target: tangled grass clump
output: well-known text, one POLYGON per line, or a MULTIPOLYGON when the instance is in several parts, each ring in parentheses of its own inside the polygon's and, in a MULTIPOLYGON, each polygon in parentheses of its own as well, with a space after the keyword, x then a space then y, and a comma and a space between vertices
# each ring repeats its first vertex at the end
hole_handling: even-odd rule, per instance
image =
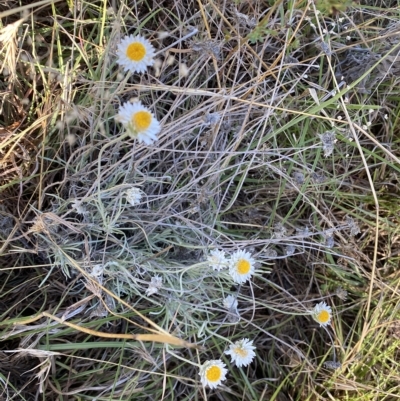
POLYGON ((98 0, 77 5, 59 2, 40 8, 31 5, 19 21, 10 0, 7 11, 0 10, 4 25, 0 40, 5 50, 0 53, 1 91, 5 93, 0 105, 6 117, 1 122, 1 183, 0 226, 2 260, 0 305, 3 366, 0 370, 2 393, 9 399, 123 399, 324 400, 330 398, 345 400, 394 399, 398 396, 398 297, 397 248, 399 161, 397 96, 400 41, 396 27, 397 11, 377 4, 337 9, 337 16, 319 12, 314 2, 276 2, 266 8, 262 1, 238 2, 231 6, 209 2, 162 1, 151 10, 145 2, 124 0, 117 5, 98 0))

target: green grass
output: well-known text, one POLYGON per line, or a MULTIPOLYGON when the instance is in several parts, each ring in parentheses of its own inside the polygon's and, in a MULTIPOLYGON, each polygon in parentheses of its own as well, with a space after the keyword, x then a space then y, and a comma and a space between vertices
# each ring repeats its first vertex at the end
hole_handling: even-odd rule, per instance
POLYGON ((265 400, 388 400, 400 399, 399 362, 400 327, 399 282, 399 90, 399 2, 336 4, 337 14, 320 13, 308 2, 236 2, 160 1, 158 5, 142 1, 47 2, 27 9, 28 1, 1 1, 0 100, 0 254, 0 399, 21 400, 265 400), (138 97, 159 119, 163 128, 154 145, 145 146, 123 134, 121 125, 115 119, 120 105, 138 97), (144 35, 156 47, 158 63, 143 74, 127 74, 117 65, 116 48, 127 33, 144 35), (212 249, 249 251, 257 262, 254 278, 241 286, 234 283, 227 270, 213 271, 205 260, 212 249), (219 358, 228 366, 227 380, 215 389, 202 388, 199 373, 201 363, 219 358), (224 353, 231 343, 246 337, 254 341, 257 358, 246 368, 237 368, 224 353), (322 300, 333 308, 332 323, 325 328, 313 320, 310 311, 322 300), (144 198, 138 206, 129 205, 125 192, 133 186, 141 189, 144 198), (239 319, 222 305, 227 294, 237 298, 239 319), (154 275, 163 278, 158 294, 145 294, 154 275), (145 341, 141 334, 157 334, 156 341, 145 341))

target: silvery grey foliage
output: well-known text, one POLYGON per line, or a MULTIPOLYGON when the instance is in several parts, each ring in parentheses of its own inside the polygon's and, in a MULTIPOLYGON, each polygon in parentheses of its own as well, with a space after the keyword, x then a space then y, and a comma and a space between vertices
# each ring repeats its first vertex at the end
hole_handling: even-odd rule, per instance
POLYGON ((11 232, 14 226, 14 222, 12 218, 9 216, 0 216, 0 233, 4 235, 4 236, 8 236, 11 232))
POLYGON ((336 135, 334 131, 326 131, 326 132, 320 135, 319 135, 321 139, 323 147, 324 152, 324 156, 326 157, 330 156, 333 152, 334 148, 334 145, 336 141, 336 135))
POLYGON ((324 364, 324 366, 325 368, 335 370, 341 368, 342 364, 340 362, 332 361, 326 361, 324 364))
POLYGON ((83 204, 83 202, 78 200, 79 199, 72 199, 71 202, 71 208, 78 214, 84 215, 89 213, 87 209, 83 204))
POLYGON ((286 255, 289 256, 293 255, 295 252, 296 248, 292 245, 288 245, 286 248, 286 255))
POLYGON ((309 228, 307 226, 303 228, 297 228, 296 231, 296 235, 305 238, 309 237, 311 235, 310 232, 309 228))
POLYGON ((204 40, 206 41, 201 41, 192 43, 191 47, 194 52, 205 53, 209 56, 212 56, 219 60, 221 59, 221 45, 218 41, 214 40, 204 40))
POLYGON ((151 280, 146 291, 146 295, 149 296, 157 293, 158 291, 162 286, 162 281, 163 283, 162 277, 156 274, 152 278, 151 276, 151 280))
POLYGON ((327 230, 322 234, 324 239, 325 245, 328 248, 332 248, 335 246, 334 235, 334 230, 330 229, 328 230, 327 230))
POLYGON ((333 248, 335 246, 335 242, 333 236, 331 236, 326 238, 326 244, 327 248, 333 248))
POLYGON ((348 292, 344 289, 342 287, 338 287, 335 292, 336 296, 340 299, 344 301, 347 299, 348 292))
POLYGON ((257 23, 257 22, 256 18, 247 16, 246 14, 240 13, 237 9, 237 8, 232 5, 233 12, 234 12, 238 20, 238 22, 242 24, 242 25, 246 25, 247 27, 252 28, 256 27, 257 23))
POLYGON ((272 259, 277 257, 277 251, 273 249, 267 249, 265 252, 265 257, 270 258, 272 259))
POLYGON ((320 42, 318 42, 317 47, 321 49, 327 56, 331 56, 332 54, 332 52, 328 44, 322 41, 320 42))
POLYGON ((216 113, 206 113, 203 117, 204 124, 208 126, 208 125, 215 126, 220 120, 220 114, 215 112, 216 113))
POLYGON ((274 227, 274 234, 275 238, 282 238, 286 237, 287 230, 286 229, 281 223, 276 223, 274 227))
POLYGON ((305 177, 303 173, 301 172, 295 172, 292 174, 293 178, 298 185, 302 185, 304 183, 305 179, 305 177))
POLYGON ((232 308, 228 310, 227 314, 227 318, 230 323, 238 323, 240 320, 240 316, 237 310, 232 308))
POLYGON ((321 172, 315 172, 312 174, 312 178, 315 183, 320 184, 324 183, 326 180, 326 176, 321 172))
POLYGON ((361 232, 357 222, 351 217, 347 215, 346 220, 350 230, 350 236, 352 236, 352 237, 360 233, 361 232))
POLYGON ((228 295, 223 301, 223 307, 228 310, 227 313, 227 320, 231 323, 235 323, 239 322, 240 318, 240 315, 238 311, 238 303, 237 299, 233 296, 232 295, 228 295))

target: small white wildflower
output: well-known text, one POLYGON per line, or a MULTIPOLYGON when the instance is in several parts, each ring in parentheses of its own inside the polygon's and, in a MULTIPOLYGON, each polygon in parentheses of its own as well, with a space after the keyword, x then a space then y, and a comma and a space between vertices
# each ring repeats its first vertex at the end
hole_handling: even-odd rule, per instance
POLYGON ((117 54, 118 58, 117 63, 123 67, 125 71, 144 73, 148 66, 152 66, 154 63, 154 58, 155 52, 154 48, 148 40, 139 35, 136 36, 130 35, 123 38, 118 46, 117 54))
POLYGON ((326 326, 330 324, 332 315, 332 310, 330 306, 329 306, 324 302, 319 302, 314 308, 311 312, 313 319, 321 325, 319 326, 326 326))
POLYGON ((223 301, 223 307, 227 309, 232 309, 236 310, 238 306, 238 302, 234 296, 230 295, 228 295, 223 301))
POLYGON ((158 291, 162 286, 162 277, 157 275, 156 275, 152 277, 147 290, 146 291, 146 295, 149 296, 154 294, 158 292, 158 291))
POLYGON ((367 127, 369 127, 373 124, 371 123, 373 122, 369 121, 366 123, 367 127))
POLYGON ((253 344, 253 342, 246 338, 238 341, 233 344, 231 344, 229 350, 224 353, 231 356, 231 362, 234 362, 237 367, 248 366, 253 360, 256 355, 254 351, 257 348, 253 344))
POLYGON ((219 271, 222 269, 226 268, 228 265, 228 261, 225 255, 225 252, 217 249, 213 250, 212 250, 207 258, 207 261, 210 267, 214 270, 219 271))
POLYGON ((234 253, 231 257, 229 264, 229 272, 233 279, 236 283, 240 284, 244 283, 249 280, 254 273, 255 267, 255 261, 249 252, 241 250, 234 253))
POLYGON ((384 114, 384 119, 387 120, 388 118, 388 114, 384 114))
POLYGON ((349 41, 352 39, 351 36, 346 36, 346 40, 349 41))
POLYGON ((204 363, 200 368, 199 374, 201 378, 201 381, 204 386, 208 385, 212 389, 217 387, 222 381, 226 379, 226 375, 228 371, 225 364, 220 360, 209 360, 204 363))
POLYGON ((157 139, 157 135, 161 130, 160 124, 151 111, 146 107, 137 101, 133 103, 128 102, 121 106, 118 113, 117 120, 123 124, 129 134, 135 138, 137 138, 139 142, 143 142, 147 145, 149 145, 157 139))
POLYGON ((341 17, 339 19, 338 17, 338 22, 341 23, 345 20, 343 19, 345 18, 341 17))
POLYGON ((126 198, 128 202, 129 203, 133 206, 140 204, 143 196, 143 192, 138 188, 134 187, 130 187, 125 193, 126 198))

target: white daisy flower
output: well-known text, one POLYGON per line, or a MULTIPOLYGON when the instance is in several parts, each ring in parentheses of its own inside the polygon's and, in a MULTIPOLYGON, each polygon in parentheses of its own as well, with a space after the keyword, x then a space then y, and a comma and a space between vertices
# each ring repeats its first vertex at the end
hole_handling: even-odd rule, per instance
POLYGON ((162 277, 157 275, 156 275, 152 277, 147 290, 146 291, 146 295, 149 296, 154 294, 158 292, 158 291, 162 286, 162 277))
POLYGON ((130 35, 123 38, 118 46, 117 53, 118 58, 117 63, 123 67, 125 71, 144 73, 148 66, 152 66, 154 63, 155 50, 150 41, 139 35, 136 36, 130 35))
POLYGON ((253 360, 256 354, 253 350, 257 348, 251 344, 254 342, 246 338, 238 341, 233 344, 231 344, 229 350, 224 353, 231 356, 231 362, 234 362, 237 367, 248 366, 253 360))
POLYGON ((201 381, 204 386, 208 385, 212 389, 217 387, 222 381, 226 379, 227 370, 225 367, 227 366, 220 360, 209 360, 204 363, 200 368, 199 376, 201 377, 201 381))
POLYGON ((125 192, 126 200, 133 206, 140 204, 143 196, 143 192, 138 188, 134 187, 130 188, 125 192))
POLYGON ((217 270, 218 271, 228 266, 228 261, 225 256, 225 252, 217 249, 213 250, 212 250, 207 258, 207 261, 209 265, 213 270, 217 270))
POLYGON ((151 111, 139 102, 132 103, 128 102, 121 106, 116 119, 123 124, 129 134, 141 142, 144 142, 147 146, 157 139, 157 135, 161 129, 160 123, 157 120, 151 111))
POLYGON ((241 250, 234 252, 231 258, 229 264, 229 272, 235 282, 239 284, 245 283, 246 281, 250 279, 254 272, 255 266, 254 268, 255 260, 251 256, 249 252, 241 250))
POLYGON ((238 302, 234 296, 230 295, 228 295, 223 301, 223 307, 229 310, 230 309, 236 310, 238 306, 238 302))
POLYGON ((330 306, 329 306, 324 302, 319 302, 314 308, 311 312, 312 314, 313 319, 321 325, 319 326, 325 326, 329 325, 331 320, 332 314, 332 310, 330 306))

